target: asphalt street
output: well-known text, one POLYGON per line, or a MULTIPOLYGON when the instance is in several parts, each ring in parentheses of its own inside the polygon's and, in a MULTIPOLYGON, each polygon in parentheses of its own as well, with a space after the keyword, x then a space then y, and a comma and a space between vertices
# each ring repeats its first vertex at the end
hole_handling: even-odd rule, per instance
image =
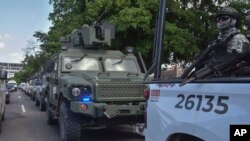
MULTIPOLYGON (((59 124, 51 126, 47 124, 45 120, 45 112, 39 111, 38 107, 35 106, 35 102, 31 100, 28 96, 23 93, 23 92, 19 90, 16 92, 11 93, 10 104, 6 104, 5 120, 3 123, 2 132, 0 135, 0 141, 60 141, 59 124)), ((93 130, 83 130, 83 134, 81 140, 84 141, 144 141, 144 137, 137 134, 133 132, 133 128, 128 125, 124 126, 117 126, 109 127, 105 129, 93 130)))

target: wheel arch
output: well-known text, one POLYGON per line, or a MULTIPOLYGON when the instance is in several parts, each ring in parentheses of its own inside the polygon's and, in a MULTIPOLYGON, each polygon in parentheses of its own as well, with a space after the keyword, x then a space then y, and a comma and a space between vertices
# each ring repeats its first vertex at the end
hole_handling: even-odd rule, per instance
POLYGON ((64 96, 63 92, 60 92, 58 98, 58 107, 60 107, 62 101, 67 101, 68 103, 69 99, 65 97, 67 96, 64 96))
POLYGON ((184 133, 175 133, 171 135, 167 138, 167 140, 165 141, 204 141, 204 140, 200 138, 193 135, 188 134, 184 133))

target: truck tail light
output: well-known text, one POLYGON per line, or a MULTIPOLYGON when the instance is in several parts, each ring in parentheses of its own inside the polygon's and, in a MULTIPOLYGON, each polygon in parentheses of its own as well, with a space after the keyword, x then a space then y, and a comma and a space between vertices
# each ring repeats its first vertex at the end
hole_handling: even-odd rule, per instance
MULTIPOLYGON (((147 87, 145 90, 144 88, 144 94, 145 100, 148 100, 150 95, 150 91, 147 87)), ((146 129, 147 127, 147 106, 144 111, 144 125, 146 129)))
POLYGON ((146 88, 145 90, 144 88, 144 97, 147 101, 149 98, 150 90, 146 88))

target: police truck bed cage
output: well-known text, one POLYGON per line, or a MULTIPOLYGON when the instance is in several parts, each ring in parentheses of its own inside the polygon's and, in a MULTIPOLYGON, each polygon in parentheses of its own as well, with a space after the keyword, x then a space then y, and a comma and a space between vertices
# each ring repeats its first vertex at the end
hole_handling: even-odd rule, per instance
POLYGON ((154 37, 153 58, 153 64, 145 75, 144 80, 146 79, 146 78, 153 69, 154 69, 154 79, 158 79, 160 78, 161 70, 161 54, 163 46, 164 32, 165 21, 166 7, 167 0, 161 0, 160 3, 160 7, 158 15, 156 21, 156 26, 154 35, 155 39, 154 37))
POLYGON ((216 60, 213 61, 215 62, 211 62, 203 68, 194 72, 194 74, 187 80, 179 84, 181 86, 185 85, 185 84, 193 81, 197 79, 201 79, 206 77, 215 73, 219 74, 226 71, 232 69, 230 68, 236 66, 236 64, 244 60, 250 53, 250 51, 246 51, 248 52, 240 53, 235 53, 229 54, 225 56, 220 59, 216 60))

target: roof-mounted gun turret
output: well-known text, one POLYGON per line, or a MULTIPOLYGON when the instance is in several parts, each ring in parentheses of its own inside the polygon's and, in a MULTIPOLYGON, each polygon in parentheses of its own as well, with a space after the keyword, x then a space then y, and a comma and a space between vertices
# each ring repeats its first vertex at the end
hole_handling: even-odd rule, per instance
POLYGON ((101 23, 101 20, 103 17, 107 12, 105 10, 97 19, 97 20, 90 25, 85 24, 79 29, 77 29, 73 30, 71 34, 65 37, 60 38, 60 40, 62 44, 61 48, 64 50, 70 48, 79 48, 92 49, 96 49, 101 48, 105 46, 110 46, 111 44, 111 39, 114 39, 115 37, 115 26, 112 24, 105 23, 101 23))

